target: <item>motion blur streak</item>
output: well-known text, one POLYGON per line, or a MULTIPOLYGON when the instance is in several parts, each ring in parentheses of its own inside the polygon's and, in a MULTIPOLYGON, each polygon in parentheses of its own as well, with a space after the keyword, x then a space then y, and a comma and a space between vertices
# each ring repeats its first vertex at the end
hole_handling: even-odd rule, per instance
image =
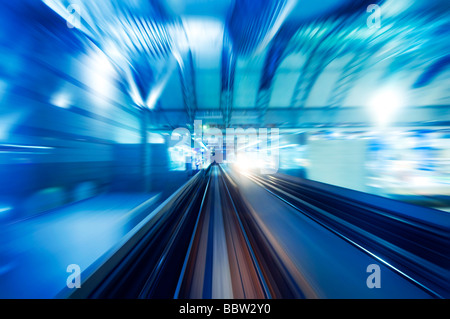
POLYGON ((16 1, 0 0, 0 237, 0 298, 450 298, 450 4, 448 0, 153 0, 26 0, 16 1), (70 279, 80 279, 81 288, 72 287, 70 279))

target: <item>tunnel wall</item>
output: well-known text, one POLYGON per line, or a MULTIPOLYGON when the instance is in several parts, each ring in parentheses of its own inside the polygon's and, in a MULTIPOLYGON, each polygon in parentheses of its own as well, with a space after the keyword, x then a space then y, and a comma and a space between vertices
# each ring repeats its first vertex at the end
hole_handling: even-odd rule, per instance
POLYGON ((367 191, 367 176, 365 162, 365 158, 367 151, 367 144, 366 140, 310 140, 308 147, 309 166, 307 170, 307 175, 309 179, 338 186, 360 191, 367 191))
MULTIPOLYGON (((15 218, 26 217, 107 191, 158 191, 171 188, 159 183, 159 179, 169 175, 165 144, 159 145, 157 157, 143 157, 141 112, 135 108, 121 76, 103 53, 91 43, 85 44, 86 39, 77 29, 69 29, 59 16, 45 19, 52 12, 47 9, 42 15, 43 6, 27 4, 22 7, 16 6, 13 11, 0 12, 0 58, 4 66, 0 70, 0 206, 9 208, 9 214, 15 218), (152 180, 150 189, 145 186, 143 171, 144 161, 148 161, 149 176, 152 180), (37 18, 42 28, 35 28, 37 18), (157 174, 151 175, 153 170, 157 170, 157 174)), ((175 174, 168 179, 177 185, 185 179, 175 174)))

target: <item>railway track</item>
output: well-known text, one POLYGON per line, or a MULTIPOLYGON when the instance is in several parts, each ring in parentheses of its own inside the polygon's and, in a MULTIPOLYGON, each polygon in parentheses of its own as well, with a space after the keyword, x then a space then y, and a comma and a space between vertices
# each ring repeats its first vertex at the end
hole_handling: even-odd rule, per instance
MULTIPOLYGON (((322 232, 331 231, 376 261, 382 262, 387 267, 432 297, 444 297, 446 292, 445 267, 448 257, 445 253, 448 237, 444 230, 434 228, 433 224, 422 224, 417 220, 340 196, 315 189, 275 175, 265 177, 249 174, 244 175, 250 183, 254 183, 275 197, 294 209, 288 213, 279 210, 273 213, 283 219, 277 229, 267 225, 247 199, 233 173, 220 165, 212 165, 207 169, 200 172, 148 217, 123 246, 119 248, 83 282, 82 287, 68 296, 74 298, 123 298, 206 299, 319 298, 324 294, 313 283, 317 274, 305 273, 294 257, 289 254, 279 237, 288 221, 301 222, 294 217, 295 213, 303 215, 320 225, 319 229, 302 223, 292 229, 301 234, 313 228, 319 238, 323 238, 322 232), (404 234, 412 234, 417 237, 415 241, 404 234)), ((298 234, 289 240, 301 240, 298 234)))
POLYGON ((449 230, 441 225, 416 219, 404 214, 397 214, 389 210, 361 203, 354 198, 348 198, 327 193, 321 190, 288 180, 279 176, 269 175, 264 177, 251 174, 245 174, 248 178, 255 182, 269 193, 294 208, 300 213, 307 216, 347 241, 354 246, 375 258, 409 281, 413 283, 436 298, 448 298, 450 291, 449 279, 450 259, 448 252, 450 247, 449 230))

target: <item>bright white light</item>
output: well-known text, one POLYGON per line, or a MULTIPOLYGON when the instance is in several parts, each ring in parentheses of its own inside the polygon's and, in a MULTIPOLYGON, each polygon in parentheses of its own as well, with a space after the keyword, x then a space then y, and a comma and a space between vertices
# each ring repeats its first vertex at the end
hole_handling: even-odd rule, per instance
POLYGON ((146 104, 149 109, 154 109, 155 106, 164 88, 162 84, 160 83, 153 89, 152 90, 150 93, 146 104))
POLYGON ((156 84, 151 90, 148 96, 146 103, 148 108, 153 110, 158 100, 165 88, 172 73, 174 69, 173 66, 165 70, 163 76, 156 84))
POLYGON ((0 207, 0 213, 6 212, 11 210, 13 208, 11 207, 7 206, 9 207, 0 207))
MULTIPOLYGON (((222 21, 214 19, 196 18, 187 18, 183 19, 184 32, 185 31, 187 38, 187 43, 181 46, 180 52, 183 52, 183 46, 188 45, 196 59, 196 63, 200 64, 201 67, 206 68, 216 68, 220 67, 223 42, 224 25, 222 21)), ((177 39, 182 38, 185 34, 180 34, 177 39)))
POLYGON ((423 186, 421 187, 428 186, 433 186, 434 184, 432 179, 427 176, 415 176, 411 178, 411 183, 415 185, 416 186, 423 186))
POLYGON ((257 154, 253 152, 248 152, 246 153, 240 153, 237 155, 237 159, 235 163, 235 167, 242 173, 245 173, 260 167, 257 165, 264 165, 264 163, 258 159, 257 154))
POLYGON ((251 164, 249 160, 247 157, 243 156, 239 156, 237 161, 236 164, 237 168, 242 172, 247 172, 252 166, 252 162, 251 164))
POLYGON ((163 144, 165 143, 165 139, 164 138, 161 134, 153 133, 149 133, 148 136, 148 143, 153 144, 163 144))
POLYGON ((54 147, 42 146, 26 145, 8 144, 0 144, 0 146, 5 147, 19 148, 26 149, 46 149, 46 150, 50 149, 54 149, 54 147))
POLYGON ((177 24, 172 25, 167 27, 175 44, 176 44, 176 49, 173 53, 175 57, 180 64, 181 65, 183 64, 181 59, 180 52, 184 53, 188 51, 189 49, 189 42, 187 38, 187 35, 184 29, 177 24))
POLYGON ((222 21, 214 19, 196 18, 186 18, 188 19, 183 19, 183 23, 187 36, 190 45, 200 49, 214 49, 221 46, 222 42, 224 29, 224 25, 222 21))
POLYGON ((400 92, 392 88, 384 89, 376 93, 369 101, 369 107, 373 117, 379 126, 383 126, 387 125, 391 121, 392 121, 397 112, 403 105, 403 101, 400 92))
POLYGON ((50 102, 51 104, 61 108, 66 108, 64 109, 70 108, 70 101, 69 96, 67 93, 63 92, 57 92, 57 93, 53 95, 50 102))
POLYGON ((115 74, 114 73, 115 70, 108 57, 102 52, 95 51, 88 57, 86 61, 87 67, 87 71, 84 76, 89 87, 95 91, 95 105, 100 106, 107 105, 103 99, 104 97, 113 98, 113 82, 115 74))
POLYGON ((142 106, 144 103, 136 85, 134 81, 135 80, 131 80, 130 85, 131 90, 130 95, 134 103, 140 106, 142 106))
POLYGON ((120 45, 111 40, 108 40, 104 46, 104 51, 107 56, 117 63, 121 64, 121 63, 124 58, 124 54, 120 51, 119 46, 120 45))
MULTIPOLYGON (((63 4, 62 1, 50 0, 43 0, 44 5, 45 4, 62 17, 69 23, 75 27, 79 28, 81 26, 77 24, 79 23, 73 23, 74 18, 74 14, 75 14, 73 6, 63 4)), ((76 8, 78 8, 80 12, 81 11, 79 5, 80 4, 75 4, 76 8)), ((78 13, 78 18, 79 16, 79 11, 78 13)))
POLYGON ((94 79, 98 81, 96 86, 100 90, 108 86, 110 82, 110 79, 113 73, 113 67, 108 57, 102 54, 98 54, 93 60, 92 66, 94 67, 93 71, 94 75, 94 79))

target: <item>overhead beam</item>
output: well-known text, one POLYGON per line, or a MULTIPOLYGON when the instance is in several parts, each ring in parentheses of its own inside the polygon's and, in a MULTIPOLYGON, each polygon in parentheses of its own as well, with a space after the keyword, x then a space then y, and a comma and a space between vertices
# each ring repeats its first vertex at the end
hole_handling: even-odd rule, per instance
POLYGON ((289 26, 281 29, 271 43, 267 54, 265 60, 261 74, 260 82, 257 94, 256 102, 256 106, 260 111, 262 117, 269 106, 272 90, 274 78, 278 69, 284 60, 289 55, 286 51, 289 42, 292 36, 297 31, 297 27, 289 26))
MULTIPOLYGON (((261 120, 258 109, 234 109, 232 113, 231 127, 249 126, 258 127, 298 128, 325 128, 366 127, 376 128, 371 112, 365 107, 346 107, 336 108, 332 113, 327 105, 322 107, 309 107, 301 109, 281 108, 269 108, 265 116, 261 120)), ((391 127, 435 127, 450 126, 450 105, 435 105, 423 107, 406 107, 400 110, 390 124, 391 127)), ((156 127, 163 128, 167 126, 167 122, 166 118, 170 117, 173 126, 175 123, 181 127, 193 124, 187 116, 185 111, 180 109, 174 110, 158 111, 153 113, 153 124, 160 123, 156 127)), ((206 117, 197 116, 195 120, 202 120, 205 124, 217 122, 217 120, 206 117)), ((217 113, 217 110, 201 110, 205 114, 212 114, 217 113)))

